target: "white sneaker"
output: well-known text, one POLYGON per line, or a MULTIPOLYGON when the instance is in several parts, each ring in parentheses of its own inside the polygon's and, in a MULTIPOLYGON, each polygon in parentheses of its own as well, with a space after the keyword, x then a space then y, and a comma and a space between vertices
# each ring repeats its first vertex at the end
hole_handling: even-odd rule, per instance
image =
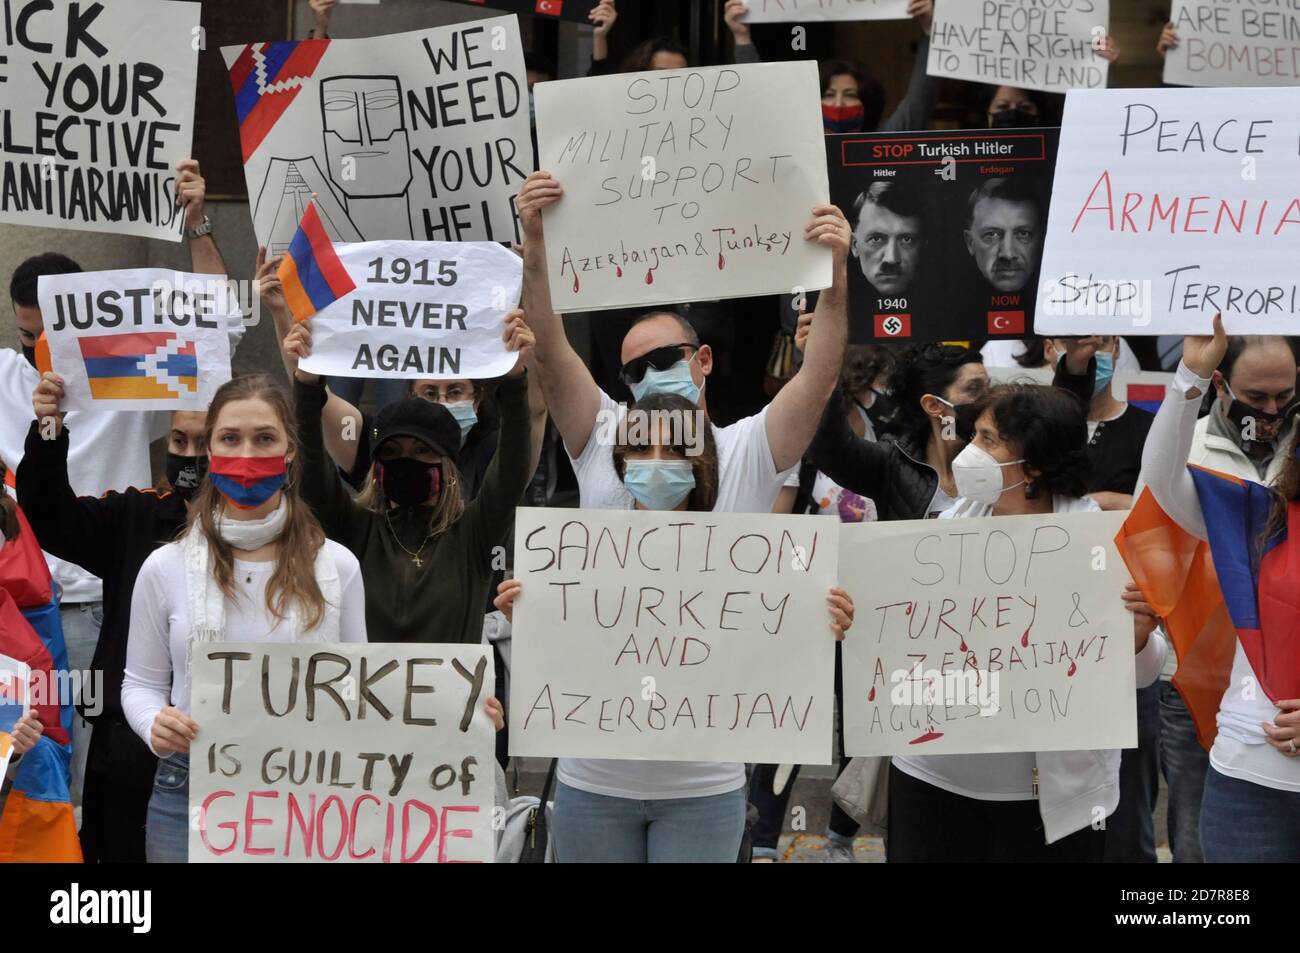
POLYGON ((855 859, 853 850, 851 845, 846 845, 834 840, 828 840, 822 861, 824 863, 854 863, 855 859))

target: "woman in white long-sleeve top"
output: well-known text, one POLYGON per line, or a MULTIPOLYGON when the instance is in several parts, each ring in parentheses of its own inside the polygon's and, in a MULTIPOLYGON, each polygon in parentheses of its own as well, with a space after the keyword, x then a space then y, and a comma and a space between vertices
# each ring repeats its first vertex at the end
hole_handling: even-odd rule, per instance
MULTIPOLYGON (((1121 752, 1117 749, 893 757, 889 777, 888 861, 893 862, 1101 862, 1105 833, 1097 815, 1108 816, 1118 807, 1121 752)), ((951 464, 959 497, 940 519, 1100 511, 1096 503, 1085 495, 1088 465, 1086 454, 1087 431, 1083 405, 1071 394, 1055 387, 1011 384, 994 389, 976 402, 973 440, 951 464)), ((1168 650, 1154 615, 1131 585, 1124 602, 1134 614, 1135 675, 1138 689, 1155 683, 1168 650)))
POLYGON ((208 479, 194 501, 180 539, 153 552, 141 567, 133 593, 122 701, 126 720, 160 759, 146 824, 146 856, 149 862, 183 862, 187 859, 189 751, 201 727, 189 715, 191 704, 190 663, 195 642, 366 642, 365 599, 358 561, 346 548, 329 540, 296 489, 297 429, 287 397, 264 376, 236 378, 219 389, 209 409, 205 436, 210 458, 208 479))
POLYGON ((1149 434, 1143 458, 1142 478, 1165 513, 1189 534, 1208 541, 1227 608, 1238 633, 1228 685, 1220 701, 1201 809, 1201 845, 1207 862, 1300 862, 1300 650, 1297 637, 1300 621, 1300 464, 1295 455, 1295 438, 1280 450, 1286 461, 1271 486, 1186 466, 1196 430, 1198 407, 1229 347, 1220 316, 1215 316, 1213 337, 1187 337, 1181 362, 1149 434))

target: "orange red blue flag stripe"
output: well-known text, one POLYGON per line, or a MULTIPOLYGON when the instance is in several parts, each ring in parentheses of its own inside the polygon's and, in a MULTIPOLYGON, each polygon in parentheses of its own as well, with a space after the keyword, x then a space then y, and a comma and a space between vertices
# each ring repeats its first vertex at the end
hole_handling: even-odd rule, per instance
POLYGON ((303 321, 355 290, 355 284, 335 251, 313 202, 309 205, 282 261, 278 272, 287 305, 295 321, 303 321))

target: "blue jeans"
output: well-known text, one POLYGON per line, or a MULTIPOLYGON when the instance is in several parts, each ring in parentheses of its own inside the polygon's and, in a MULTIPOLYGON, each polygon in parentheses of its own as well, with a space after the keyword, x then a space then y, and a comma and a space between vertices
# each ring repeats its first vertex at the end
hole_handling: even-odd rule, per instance
POLYGON ((1203 863, 1199 825, 1207 770, 1209 766, 1208 754, 1199 742, 1194 724, 1185 702, 1171 682, 1162 680, 1160 684, 1160 762, 1168 789, 1168 829, 1170 845, 1174 863, 1203 863))
MULTIPOLYGON (((375 411, 377 412, 385 406, 406 396, 410 389, 411 381, 398 379, 374 379, 375 411)), ((328 377, 327 382, 330 391, 360 410, 366 378, 328 377)))
MULTIPOLYGON (((84 684, 92 686, 94 691, 102 691, 102 676, 95 680, 91 672, 92 661, 97 645, 104 616, 102 602, 88 603, 70 603, 60 606, 60 618, 68 659, 69 672, 79 672, 84 684)), ((75 712, 72 721, 72 755, 70 765, 70 787, 71 801, 75 806, 81 803, 92 726, 75 712)), ((102 706, 104 699, 87 697, 87 702, 102 706)))
POLYGON ((155 777, 154 789, 148 807, 146 826, 146 859, 148 863, 186 863, 188 859, 189 825, 189 755, 177 753, 160 760, 155 777))
POLYGON ((743 786, 725 794, 702 797, 655 800, 640 800, 593 794, 557 782, 552 827, 558 863, 736 863, 746 822, 746 792, 743 786))
POLYGON ((1211 766, 1207 773, 1200 822, 1201 845, 1206 863, 1300 863, 1300 792, 1280 790, 1223 775, 1211 766))
POLYGON ((1156 863, 1154 814, 1158 796, 1161 714, 1160 710, 1161 686, 1159 682, 1136 691, 1137 733, 1138 747, 1123 750, 1120 771, 1120 798, 1117 810, 1106 820, 1105 861, 1109 863, 1156 863))

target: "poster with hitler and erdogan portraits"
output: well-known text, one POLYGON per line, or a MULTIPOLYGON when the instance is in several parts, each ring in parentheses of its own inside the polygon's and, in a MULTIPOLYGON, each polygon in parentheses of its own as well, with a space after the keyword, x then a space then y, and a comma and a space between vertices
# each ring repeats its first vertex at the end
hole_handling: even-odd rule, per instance
POLYGON ((852 342, 978 340, 1023 337, 1033 332, 1033 314, 1059 135, 1053 128, 904 134, 882 133, 827 136, 832 201, 844 210, 854 228, 849 277, 851 314, 850 335, 852 342))

